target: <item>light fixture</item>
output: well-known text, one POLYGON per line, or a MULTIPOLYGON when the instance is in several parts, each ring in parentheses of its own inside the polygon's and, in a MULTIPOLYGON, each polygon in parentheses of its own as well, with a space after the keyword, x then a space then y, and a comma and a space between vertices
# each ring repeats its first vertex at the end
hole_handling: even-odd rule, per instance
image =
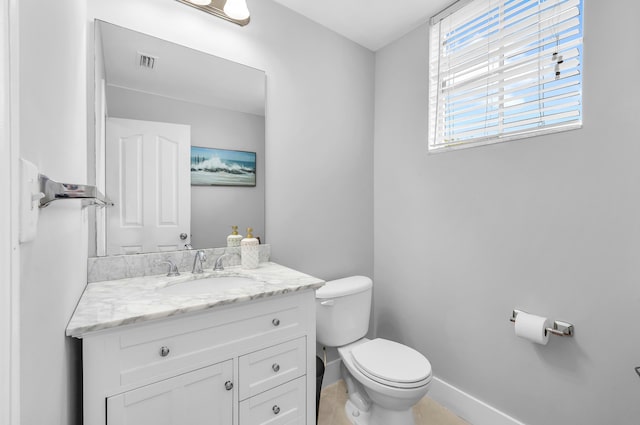
POLYGON ((246 0, 226 0, 223 11, 230 17, 234 19, 241 20, 247 19, 250 15, 246 2, 246 0))
POLYGON ((241 26, 244 26, 248 24, 250 20, 250 14, 245 0, 175 0, 177 1, 218 17, 234 23, 241 26))

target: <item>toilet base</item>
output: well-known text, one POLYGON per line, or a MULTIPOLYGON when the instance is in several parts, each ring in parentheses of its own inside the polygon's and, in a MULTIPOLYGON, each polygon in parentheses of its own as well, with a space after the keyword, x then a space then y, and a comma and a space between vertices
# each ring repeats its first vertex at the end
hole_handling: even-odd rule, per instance
POLYGON ((412 409, 404 410, 401 411, 385 409, 377 405, 372 405, 370 411, 363 411, 357 408, 356 405, 349 400, 348 399, 345 405, 345 410, 347 417, 351 424, 356 425, 387 425, 391 424, 396 425, 415 425, 415 418, 412 409))
POLYGON ((357 425, 368 425, 370 424, 369 420, 370 412, 366 412, 361 410, 356 407, 354 403, 349 400, 348 399, 345 405, 345 410, 347 417, 352 424, 357 425))

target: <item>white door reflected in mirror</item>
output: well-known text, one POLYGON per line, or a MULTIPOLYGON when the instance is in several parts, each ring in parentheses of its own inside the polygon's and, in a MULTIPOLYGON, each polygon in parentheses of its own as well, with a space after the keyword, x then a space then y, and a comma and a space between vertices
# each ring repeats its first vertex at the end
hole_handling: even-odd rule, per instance
POLYGON ((107 224, 106 255, 179 250, 190 243, 190 238, 181 239, 181 234, 190 234, 191 200, 189 159, 191 139, 191 128, 187 125, 116 118, 108 118, 106 129, 106 160, 113 165, 106 170, 106 188, 116 206, 109 209, 106 216, 107 224))

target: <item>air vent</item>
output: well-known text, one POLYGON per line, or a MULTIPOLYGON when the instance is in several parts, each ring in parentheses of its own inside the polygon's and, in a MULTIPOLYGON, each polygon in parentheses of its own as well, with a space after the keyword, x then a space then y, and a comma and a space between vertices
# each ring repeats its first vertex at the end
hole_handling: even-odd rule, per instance
POLYGON ((154 69, 157 63, 158 57, 139 52, 137 53, 138 57, 138 63, 140 67, 147 69, 154 69))

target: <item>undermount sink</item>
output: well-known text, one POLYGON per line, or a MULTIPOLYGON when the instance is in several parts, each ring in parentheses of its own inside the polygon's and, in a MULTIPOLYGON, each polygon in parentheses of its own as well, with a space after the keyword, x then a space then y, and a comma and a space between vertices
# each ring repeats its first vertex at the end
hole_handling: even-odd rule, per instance
POLYGON ((240 289, 255 285, 259 282, 250 278, 235 276, 216 276, 173 283, 159 290, 166 294, 186 295, 210 293, 235 289, 240 289))

